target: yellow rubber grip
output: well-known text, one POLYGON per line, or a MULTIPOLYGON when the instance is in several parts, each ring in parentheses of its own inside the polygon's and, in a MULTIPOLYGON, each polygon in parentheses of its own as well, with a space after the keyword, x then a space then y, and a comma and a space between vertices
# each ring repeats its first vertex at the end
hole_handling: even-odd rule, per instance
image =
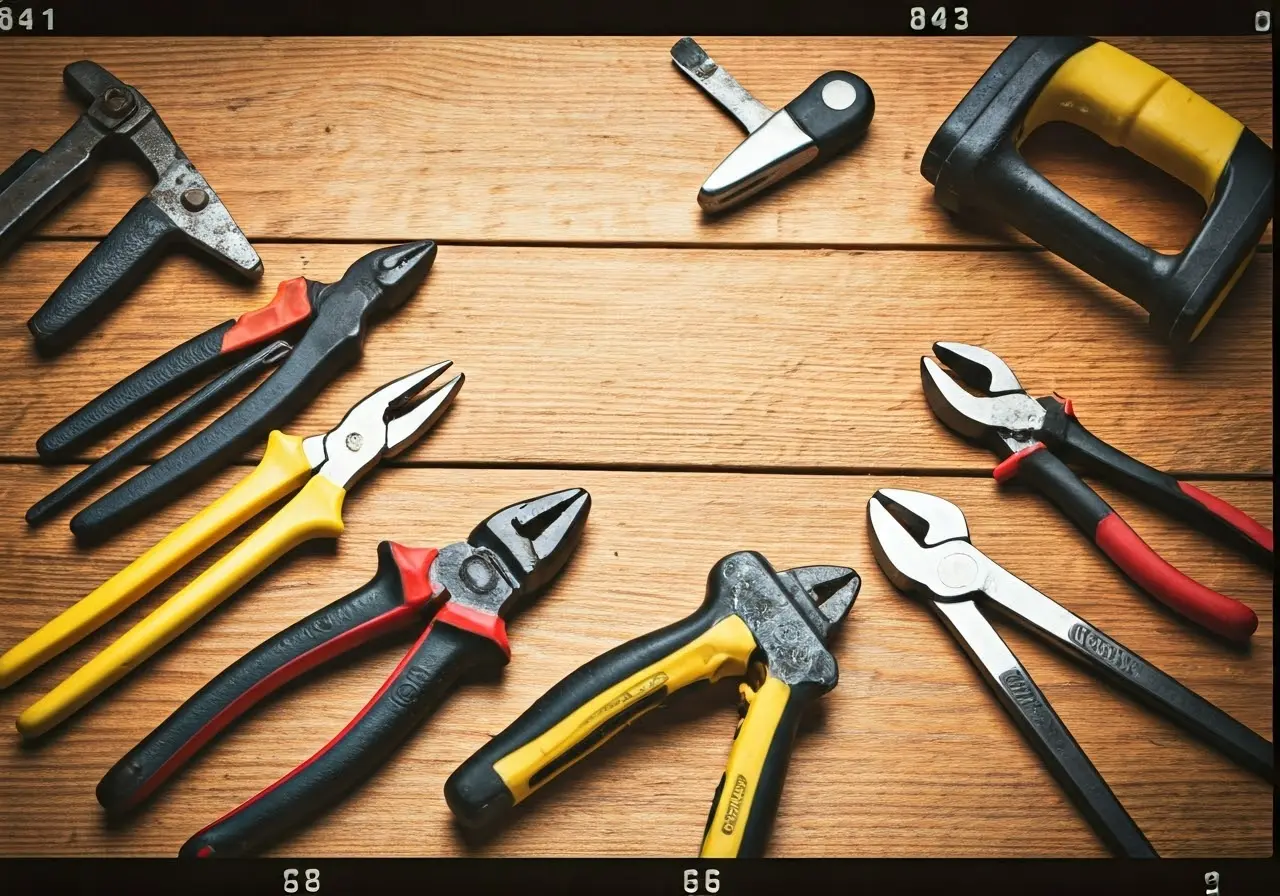
POLYGON ((730 751, 721 789, 712 811, 699 856, 704 858, 735 858, 740 854, 743 837, 754 801, 765 773, 766 760, 791 695, 791 688, 779 679, 768 677, 751 699, 747 713, 740 726, 730 751))
POLYGON ((22 737, 36 737, 65 720, 204 616, 253 577, 293 547, 311 538, 340 535, 344 529, 341 514, 345 490, 322 476, 315 476, 272 518, 166 602, 25 711, 18 718, 17 727, 22 737))
MULTIPOLYGON (((517 803, 600 746, 625 726, 617 726, 603 732, 576 756, 532 784, 533 777, 603 729, 611 719, 630 709, 636 701, 662 688, 671 693, 700 680, 715 681, 728 675, 743 675, 757 644, 745 622, 737 615, 730 615, 670 654, 597 694, 540 736, 503 757, 492 766, 517 803)), ((655 702, 627 720, 627 724, 660 704, 655 702)))
POLYGON ((297 488, 312 470, 302 449, 302 439, 274 430, 270 435, 264 455, 258 466, 216 501, 206 507, 89 594, 0 657, 0 688, 7 688, 123 611, 237 528, 297 488))
POLYGON ((1026 115, 1016 139, 1018 143, 1048 121, 1065 121, 1087 129, 1111 144, 1125 148, 1196 190, 1210 205, 1224 169, 1244 129, 1236 119, 1163 72, 1107 43, 1096 42, 1065 61, 1050 79, 1026 115))

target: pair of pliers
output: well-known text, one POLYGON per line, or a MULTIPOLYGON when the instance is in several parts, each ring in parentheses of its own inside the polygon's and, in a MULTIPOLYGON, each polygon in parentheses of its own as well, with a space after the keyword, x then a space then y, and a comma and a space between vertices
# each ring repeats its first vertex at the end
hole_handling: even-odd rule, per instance
POLYGON ((318 752, 280 780, 192 837, 182 848, 181 856, 240 856, 258 852, 317 815, 362 783, 440 704, 465 674, 497 670, 510 658, 505 622, 519 604, 541 592, 559 573, 578 546, 592 501, 587 491, 575 487, 504 508, 478 525, 466 540, 440 549, 411 548, 385 541, 378 545, 378 571, 367 584, 270 638, 215 677, 117 763, 98 784, 97 798, 112 817, 137 808, 220 732, 255 705, 291 681, 372 640, 393 634, 421 631, 416 642, 357 716, 318 752))
POLYGON ((437 255, 436 243, 426 240, 375 250, 354 262, 339 281, 329 284, 299 277, 282 282, 269 305, 222 323, 168 351, 103 392, 41 436, 36 451, 46 460, 67 460, 110 431, 184 389, 224 369, 230 369, 30 509, 26 518, 31 525, 45 520, 96 485, 124 461, 222 400, 261 370, 281 364, 234 407, 170 453, 80 511, 71 521, 72 532, 83 545, 100 542, 206 480, 274 429, 284 425, 361 356, 368 329, 377 320, 401 307, 425 279, 437 255))
POLYGON ((1227 502, 1138 461, 1094 436, 1077 420, 1071 402, 1053 396, 1035 400, 1027 394, 1007 364, 989 350, 961 343, 937 342, 932 349, 963 383, 986 394, 971 395, 930 357, 921 357, 921 373, 926 400, 939 419, 951 429, 993 451, 1001 460, 992 474, 1000 483, 1017 476, 1047 497, 1140 587, 1181 615, 1228 639, 1246 642, 1258 626, 1257 616, 1249 606, 1199 584, 1162 559, 1065 462, 1072 461, 1207 534, 1213 535, 1269 566, 1274 566, 1273 533, 1227 502))
POLYGON ((958 642, 993 693, 1066 792, 1112 850, 1127 857, 1156 857, 1155 851, 1012 652, 982 613, 988 607, 1041 636, 1044 640, 1180 726, 1244 768, 1274 783, 1274 753, 1272 744, 1135 653, 1018 578, 972 546, 964 513, 951 502, 930 494, 900 489, 879 489, 868 502, 868 528, 876 561, 894 586, 924 601, 958 642))
POLYGON ((838 665, 826 646, 832 629, 848 615, 862 582, 853 568, 834 566, 806 566, 778 572, 757 552, 741 551, 722 558, 711 570, 702 607, 684 619, 616 647, 572 672, 464 763, 446 780, 444 796, 461 824, 474 828, 490 827, 532 793, 679 690, 695 683, 742 675, 740 719, 724 773, 712 801, 701 848, 702 857, 756 857, 763 853, 779 800, 797 728, 806 708, 838 684, 838 665))
POLYGON ((304 439, 273 430, 263 457, 254 470, 221 497, 179 527, 89 595, 0 657, 0 687, 7 687, 122 611, 234 530, 293 491, 298 493, 265 523, 129 631, 18 716, 17 728, 25 738, 37 737, 57 725, 154 654, 293 547, 313 538, 340 536, 344 528, 341 512, 346 493, 384 457, 395 456, 410 446, 440 418, 464 383, 461 374, 414 405, 409 402, 452 364, 447 361, 411 373, 378 388, 351 408, 337 428, 304 439))

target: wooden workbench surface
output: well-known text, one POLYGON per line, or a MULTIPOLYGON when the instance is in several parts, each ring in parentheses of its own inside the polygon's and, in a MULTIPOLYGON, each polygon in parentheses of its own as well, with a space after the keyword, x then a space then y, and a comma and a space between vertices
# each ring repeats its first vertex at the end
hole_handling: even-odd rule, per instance
MULTIPOLYGON (((62 66, 89 57, 144 92, 262 254, 267 276, 256 287, 232 283, 190 257, 172 256, 120 309, 64 357, 39 360, 24 324, 67 272, 149 186, 140 170, 115 162, 0 268, 0 343, 7 381, 0 393, 0 650, 14 645, 234 482, 256 455, 102 546, 77 549, 62 519, 29 531, 24 509, 78 468, 39 466, 33 443, 46 428, 115 380, 188 336, 264 303, 286 277, 330 280, 376 245, 427 237, 442 243, 437 263, 420 293, 369 337, 364 358, 287 428, 300 434, 328 428, 366 390, 411 368, 449 357, 468 378, 455 407, 420 445, 367 480, 347 504, 340 543, 297 550, 83 713, 33 747, 0 730, 0 852, 33 855, 173 855, 187 837, 309 756, 354 714, 395 664, 398 647, 373 652, 266 705, 207 750, 136 819, 109 829, 93 796, 100 775, 199 686, 270 634, 367 580, 378 540, 446 545, 498 507, 557 488, 585 486, 595 499, 583 545, 562 578, 510 626, 514 659, 501 678, 462 688, 360 791, 276 850, 283 855, 694 856, 733 732, 736 694, 724 683, 649 716, 532 799, 497 840, 467 844, 455 830, 440 790, 449 772, 557 680, 601 651, 693 611, 713 562, 734 549, 759 549, 779 567, 843 562, 863 574, 863 590, 834 644, 841 682, 801 730, 770 847, 771 856, 1095 856, 1105 852, 936 620, 884 580, 868 548, 864 507, 877 486, 920 488, 958 503, 981 550, 1270 739, 1272 730, 1273 623, 1271 574, 1106 486, 1098 489, 1174 566, 1252 606, 1262 620, 1249 650, 1230 649, 1157 607, 1039 497, 990 480, 991 455, 961 441, 933 417, 920 394, 918 360, 938 338, 981 343, 1007 359, 1033 394, 1067 394, 1089 428, 1118 447, 1197 483, 1269 524, 1272 516, 1272 249, 1266 244, 1186 365, 1175 367, 1136 306, 1008 231, 964 228, 940 211, 917 167, 931 134, 1006 42, 999 39, 707 39, 706 49, 764 102, 777 107, 827 68, 855 70, 876 90, 877 118, 860 149, 720 220, 701 219, 696 188, 741 135, 666 59, 674 39, 7 40, 0 61, 0 162, 55 141, 80 111, 61 86, 62 66)), ((1273 789, 1011 626, 997 625, 1156 849, 1164 856, 1271 855, 1273 789)), ((1027 155, 1071 195, 1147 244, 1176 251, 1197 225, 1196 197, 1143 164, 1063 126, 1032 137, 1027 155)), ((1269 41, 1124 39, 1115 43, 1171 73, 1272 142, 1269 41)), ((161 602, 156 593, 0 697, 1 726, 161 602)), ((209 563, 206 558, 161 589, 166 596, 209 563)))

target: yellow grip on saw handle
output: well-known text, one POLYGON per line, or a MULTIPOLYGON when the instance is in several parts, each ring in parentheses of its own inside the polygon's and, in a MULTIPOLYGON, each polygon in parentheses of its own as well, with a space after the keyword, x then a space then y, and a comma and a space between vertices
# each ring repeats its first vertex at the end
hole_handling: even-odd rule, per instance
POLYGON ((272 518, 138 624, 18 716, 17 728, 25 739, 39 736, 66 719, 187 629, 287 551, 307 540, 318 537, 336 537, 344 531, 341 513, 346 491, 323 476, 315 476, 272 518))
POLYGON ((1048 121, 1064 121, 1087 129, 1114 146, 1124 148, 1195 189, 1208 205, 1212 201, 1222 174, 1243 132, 1243 124, 1165 73, 1111 45, 1098 41, 1065 60, 1043 88, 1024 118, 1018 137, 1019 143, 1048 121))
POLYGON ((260 463, 237 484, 89 594, 0 657, 0 688, 7 688, 123 611, 243 524, 299 487, 311 470, 302 448, 302 439, 273 430, 260 463))

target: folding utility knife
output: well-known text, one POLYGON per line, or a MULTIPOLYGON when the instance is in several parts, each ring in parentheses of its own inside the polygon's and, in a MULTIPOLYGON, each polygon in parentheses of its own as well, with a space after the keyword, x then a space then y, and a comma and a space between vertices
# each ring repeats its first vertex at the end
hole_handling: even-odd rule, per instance
POLYGON ((738 205, 807 165, 828 161, 853 145, 866 133, 874 113, 874 96, 869 86, 862 78, 845 71, 830 71, 821 76, 782 109, 774 113, 757 100, 691 38, 684 37, 671 48, 673 62, 745 128, 749 135, 724 159, 701 186, 697 202, 706 212, 719 212, 738 205))

